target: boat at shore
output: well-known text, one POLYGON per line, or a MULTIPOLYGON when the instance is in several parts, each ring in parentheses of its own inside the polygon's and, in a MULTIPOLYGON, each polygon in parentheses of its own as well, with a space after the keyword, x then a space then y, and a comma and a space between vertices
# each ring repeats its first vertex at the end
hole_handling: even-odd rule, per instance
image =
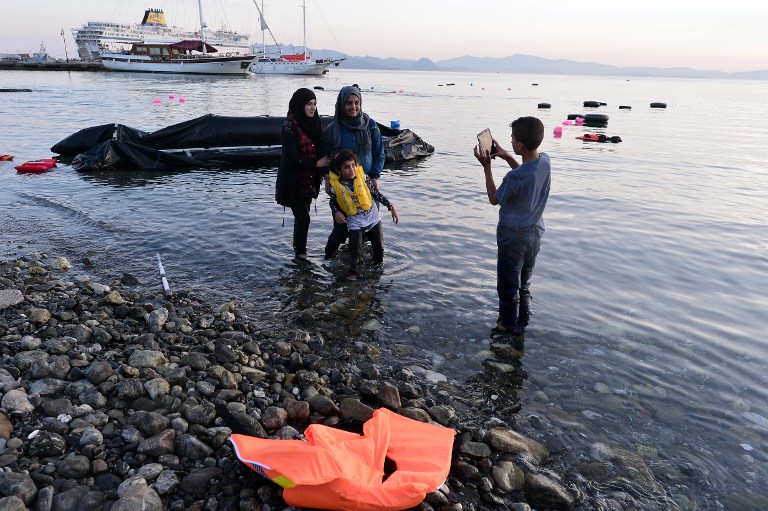
MULTIPOLYGON (((118 53, 129 48, 132 43, 172 43, 184 40, 202 39, 200 31, 187 30, 177 27, 167 25, 164 12, 159 9, 146 9, 141 23, 126 24, 98 21, 90 21, 78 28, 73 28, 72 32, 80 59, 85 60, 98 60, 104 52, 118 53)), ((242 34, 222 28, 218 30, 206 32, 206 42, 218 48, 223 52, 246 54, 251 52, 251 47, 249 43, 249 34, 242 34)))
POLYGON ((274 54, 267 49, 265 33, 269 32, 275 44, 271 48, 281 48, 264 19, 263 2, 260 8, 258 3, 254 0, 261 19, 262 43, 262 50, 257 55, 251 67, 251 71, 256 74, 305 75, 312 75, 319 76, 327 73, 330 66, 338 66, 343 59, 333 59, 329 58, 319 59, 313 59, 306 43, 306 1, 302 5, 303 27, 303 51, 299 53, 285 54, 281 52, 274 54))
POLYGON ((254 58, 252 54, 237 55, 230 53, 221 54, 216 48, 200 40, 185 40, 169 44, 147 43, 134 43, 130 50, 118 53, 104 53, 101 58, 102 65, 109 70, 135 72, 201 74, 212 75, 249 75, 249 67, 254 58))
MULTIPOLYGON (((187 170, 197 168, 215 168, 222 169, 276 162, 281 156, 280 130, 286 118, 266 116, 246 117, 233 117, 208 114, 149 133, 120 124, 107 124, 85 128, 67 137, 51 147, 51 152, 59 155, 60 160, 71 163, 77 171, 113 170, 129 171, 144 170, 187 170)), ((408 129, 392 128, 379 124, 386 160, 397 162, 431 155, 435 148, 408 129)), ((331 124, 333 117, 325 116, 320 118, 324 128, 331 124)))

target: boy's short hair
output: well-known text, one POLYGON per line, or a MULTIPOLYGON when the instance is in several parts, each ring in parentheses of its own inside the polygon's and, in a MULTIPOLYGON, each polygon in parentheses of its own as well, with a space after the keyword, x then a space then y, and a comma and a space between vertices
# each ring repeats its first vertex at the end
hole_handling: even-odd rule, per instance
POLYGON ((544 127, 542 121, 535 117, 531 116, 525 116, 517 119, 509 124, 512 128, 512 133, 516 140, 520 141, 527 149, 532 151, 537 149, 543 141, 544 135, 544 127))
POLYGON ((336 174, 338 174, 338 172, 343 163, 348 162, 346 161, 354 160, 356 165, 360 165, 358 159, 354 152, 348 149, 343 149, 334 154, 330 162, 329 169, 336 174))

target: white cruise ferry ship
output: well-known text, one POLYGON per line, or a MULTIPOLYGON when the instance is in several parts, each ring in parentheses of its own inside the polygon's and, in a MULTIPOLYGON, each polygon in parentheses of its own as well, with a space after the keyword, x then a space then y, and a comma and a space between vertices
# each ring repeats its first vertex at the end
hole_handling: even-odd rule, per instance
MULTIPOLYGON (((179 27, 167 26, 164 13, 161 9, 146 9, 142 22, 137 24, 125 24, 90 21, 81 27, 72 30, 79 56, 82 60, 98 60, 103 52, 117 52, 128 49, 132 43, 171 43, 183 40, 200 39, 200 32, 185 30, 179 27)), ((226 30, 206 31, 205 38, 207 43, 214 46, 223 52, 227 52, 237 55, 251 53, 252 47, 248 44, 249 34, 240 34, 236 32, 226 30)))

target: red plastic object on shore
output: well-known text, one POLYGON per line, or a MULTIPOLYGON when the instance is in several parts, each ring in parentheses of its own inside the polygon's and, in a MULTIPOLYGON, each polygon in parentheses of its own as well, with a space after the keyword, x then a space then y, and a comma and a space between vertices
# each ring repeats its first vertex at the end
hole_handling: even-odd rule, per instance
POLYGON ((29 161, 15 167, 18 173, 42 173, 47 171, 51 169, 56 166, 56 158, 45 158, 40 160, 29 161))

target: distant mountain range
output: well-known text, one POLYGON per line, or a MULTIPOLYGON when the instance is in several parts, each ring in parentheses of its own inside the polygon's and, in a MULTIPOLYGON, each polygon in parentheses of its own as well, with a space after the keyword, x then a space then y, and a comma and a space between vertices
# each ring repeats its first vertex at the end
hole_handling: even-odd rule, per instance
MULTIPOLYGON (((429 71, 478 72, 494 72, 540 74, 595 75, 629 76, 636 77, 648 76, 663 77, 754 79, 761 80, 768 79, 768 70, 730 73, 712 70, 698 70, 684 67, 666 68, 644 67, 622 67, 591 62, 579 62, 561 59, 553 60, 527 55, 517 54, 500 58, 465 56, 435 62, 427 58, 415 60, 366 56, 347 56, 339 67, 356 69, 429 71)), ((313 50, 313 58, 343 58, 344 54, 330 50, 313 50)))

